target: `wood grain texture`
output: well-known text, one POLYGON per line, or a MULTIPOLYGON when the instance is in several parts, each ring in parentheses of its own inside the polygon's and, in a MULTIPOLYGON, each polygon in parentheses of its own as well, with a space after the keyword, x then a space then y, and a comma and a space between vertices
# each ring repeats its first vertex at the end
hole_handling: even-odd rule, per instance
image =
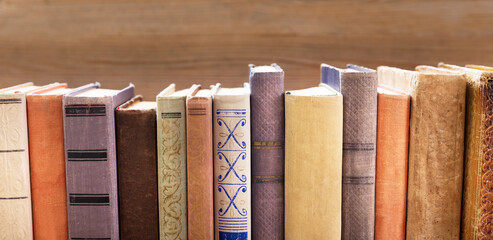
POLYGON ((410 69, 419 64, 435 65, 439 60, 460 65, 471 63, 493 65, 493 46, 491 42, 493 35, 492 1, 444 1, 436 0, 362 1, 327 1, 307 0, 303 1, 217 0, 170 1, 147 0, 0 0, 0 88, 27 81, 43 84, 54 81, 67 82, 73 87, 99 80, 105 88, 122 88, 132 81, 136 86, 136 91, 151 99, 171 82, 175 82, 178 89, 188 87, 193 83, 200 83, 205 86, 221 81, 225 87, 235 86, 241 81, 248 81, 248 63, 265 64, 276 62, 286 71, 286 89, 301 88, 316 85, 319 81, 319 64, 323 62, 341 67, 349 62, 374 68, 379 65, 388 65, 410 69))

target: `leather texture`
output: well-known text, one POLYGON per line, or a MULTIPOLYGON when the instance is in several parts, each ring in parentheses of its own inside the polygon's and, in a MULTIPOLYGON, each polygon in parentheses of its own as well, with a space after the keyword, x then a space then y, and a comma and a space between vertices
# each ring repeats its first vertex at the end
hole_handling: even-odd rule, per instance
POLYGON ((62 106, 63 93, 50 93, 50 91, 67 88, 67 84, 58 84, 50 88, 34 92, 27 96, 30 165, 32 200, 33 222, 34 238, 41 240, 66 240, 68 236, 67 210, 66 181, 64 147, 63 117, 62 106))
POLYGON ((251 109, 252 135, 252 234, 253 239, 267 239, 271 240, 280 239, 284 239, 284 72, 277 65, 273 64, 272 67, 279 70, 278 72, 254 72, 255 65, 250 66, 251 109))
POLYGON ((377 71, 348 64, 348 69, 339 69, 328 65, 322 64, 321 70, 322 74, 322 82, 327 84, 337 90, 339 89, 344 99, 344 124, 343 129, 344 133, 343 148, 343 171, 342 176, 343 180, 342 217, 342 239, 374 239, 375 203, 375 175, 377 108, 377 71))
POLYGON ((285 158, 285 240, 312 239, 341 240, 342 173, 343 107, 343 97, 339 94, 323 96, 305 96, 293 95, 287 92, 285 96, 286 145, 285 158))
POLYGON ((460 229, 463 165, 464 135, 466 82, 464 74, 438 73, 423 69, 418 72, 382 66, 378 68, 379 79, 380 83, 392 86, 411 95, 411 102, 409 156, 406 239, 460 239, 460 229))
POLYGON ((117 108, 115 113, 116 125, 117 158, 118 182, 119 217, 120 229, 120 239, 141 239, 144 235, 146 239, 159 239, 159 227, 157 187, 156 118, 156 111, 155 102, 153 108, 128 108, 132 105, 142 101, 142 96, 138 95, 117 108))
POLYGON ((116 93, 112 93, 105 96, 90 96, 82 97, 77 95, 93 88, 97 88, 100 84, 90 84, 64 96, 63 101, 65 151, 68 207, 67 206, 68 219, 69 239, 86 238, 108 238, 114 240, 119 239, 118 203, 116 148, 115 136, 116 132, 115 125, 115 108, 133 97, 134 86, 132 85, 116 93))
POLYGON ((187 152, 188 206, 188 239, 195 240, 205 240, 214 238, 214 226, 213 183, 213 167, 212 120, 212 98, 210 90, 200 90, 207 93, 200 96, 191 96, 187 98, 187 152))
POLYGON ((375 240, 385 240, 390 239, 395 240, 405 240, 406 218, 406 209, 407 187, 409 128, 410 104, 410 95, 384 86, 379 86, 378 101, 377 126, 376 173, 375 196, 375 240), (382 93, 380 90, 386 90, 382 93))

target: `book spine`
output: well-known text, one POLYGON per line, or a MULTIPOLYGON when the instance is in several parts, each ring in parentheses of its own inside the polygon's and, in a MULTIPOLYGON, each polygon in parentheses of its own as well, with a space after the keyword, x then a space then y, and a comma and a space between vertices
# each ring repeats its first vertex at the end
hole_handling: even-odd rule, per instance
POLYGON ((186 154, 186 108, 185 98, 170 98, 165 97, 157 99, 157 140, 158 162, 158 182, 159 222, 160 240, 183 239, 187 239, 187 195, 186 191, 187 185, 187 178, 186 173, 187 169, 186 154))
POLYGON ((285 188, 285 239, 326 239, 341 240, 341 233, 342 175, 342 153, 343 105, 342 96, 326 97, 314 97, 286 95, 285 100, 286 131, 285 188))
POLYGON ((211 97, 192 97, 187 100, 187 152, 188 206, 188 239, 198 239, 196 240, 207 239, 213 240, 214 236, 214 227, 213 182, 212 127, 212 101, 211 97))
POLYGON ((67 213, 66 179, 64 149, 64 133, 63 126, 62 95, 49 96, 35 95, 28 95, 27 99, 28 111, 28 119, 30 150, 30 165, 32 197, 34 238, 39 239, 53 239, 66 240, 68 236, 67 213))
POLYGON ((146 237, 152 239, 159 239, 158 206, 157 188, 156 119, 156 114, 155 109, 149 110, 127 110, 119 108, 116 111, 117 154, 119 211, 120 229, 120 239, 140 239, 145 232, 146 237))
POLYGON ((64 118, 65 150, 68 206, 67 210, 68 216, 69 239, 91 238, 102 239, 119 239, 118 207, 116 157, 113 97, 93 98, 76 97, 64 96, 64 118))
POLYGON ((282 71, 275 73, 255 73, 250 79, 251 92, 252 152, 252 236, 255 239, 284 239, 284 75, 282 71))
POLYGON ((26 99, 25 94, 4 94, 0 96, 0 169, 2 169, 0 175, 0 239, 17 239, 28 240, 33 239, 32 212, 31 205, 31 191, 29 169, 29 158, 26 105, 26 99))
POLYGON ((377 132, 377 143, 375 199, 375 240, 398 239, 405 240, 406 210, 407 186, 408 158, 409 119, 410 109, 410 99, 409 95, 391 95, 378 93, 378 99, 377 132))
POLYGON ((251 240, 251 181, 250 177, 251 173, 250 124, 250 95, 234 95, 232 96, 215 96, 213 105, 214 125, 214 188, 215 220, 215 238, 221 240, 237 239, 242 240, 251 240))

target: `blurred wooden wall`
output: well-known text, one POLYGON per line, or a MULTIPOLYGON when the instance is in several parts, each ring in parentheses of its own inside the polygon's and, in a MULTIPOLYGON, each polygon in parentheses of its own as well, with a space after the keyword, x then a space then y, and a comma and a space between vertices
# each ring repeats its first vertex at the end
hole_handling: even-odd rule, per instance
POLYGON ((55 81, 67 82, 73 87, 98 80, 106 88, 122 88, 132 81, 136 86, 137 92, 145 95, 146 99, 153 99, 158 92, 174 81, 181 89, 193 83, 200 83, 205 86, 218 82, 228 86, 239 86, 241 82, 248 81, 248 63, 267 64, 277 61, 285 70, 286 90, 316 85, 319 81, 319 64, 323 62, 343 67, 347 62, 373 67, 380 65, 389 65, 411 69, 418 64, 435 64, 440 61, 462 65, 469 63, 493 65, 493 1, 448 1, 426 0, 401 1, 355 0, 350 1, 240 0, 0 0, 0 88, 27 81, 33 81, 39 85, 55 81))

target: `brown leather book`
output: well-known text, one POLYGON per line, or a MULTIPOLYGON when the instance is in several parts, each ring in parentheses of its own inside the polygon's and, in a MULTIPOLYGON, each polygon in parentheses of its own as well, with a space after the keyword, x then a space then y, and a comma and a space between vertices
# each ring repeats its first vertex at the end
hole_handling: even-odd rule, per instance
POLYGON ((193 240, 210 240, 214 239, 213 175, 212 116, 212 99, 210 90, 199 90, 199 86, 195 85, 195 88, 187 99, 186 105, 187 125, 187 172, 188 206, 188 239, 193 240))
POLYGON ((30 166, 34 239, 64 240, 68 238, 67 211, 66 185, 65 170, 64 141, 64 136, 62 103, 63 95, 71 91, 66 84, 56 84, 51 87, 41 90, 33 92, 27 95, 30 166))
POLYGON ((405 239, 406 217, 407 181, 408 161, 409 118, 410 110, 410 96, 406 93, 397 90, 383 85, 379 85, 378 90, 377 136, 376 163, 375 216, 375 240, 385 240, 390 239, 394 240, 405 239))
POLYGON ((117 108, 115 113, 116 119, 116 131, 117 153, 118 187, 119 213, 120 227, 120 239, 140 239, 144 236, 149 239, 159 239, 157 182, 156 123, 156 102, 143 101, 142 96, 138 95, 117 108))

